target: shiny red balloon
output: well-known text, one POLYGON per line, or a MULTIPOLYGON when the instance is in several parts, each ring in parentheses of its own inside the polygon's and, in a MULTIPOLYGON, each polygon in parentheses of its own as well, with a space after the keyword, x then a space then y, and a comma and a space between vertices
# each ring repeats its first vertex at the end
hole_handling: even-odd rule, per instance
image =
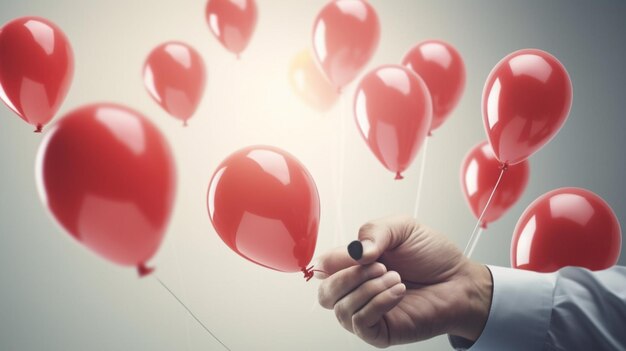
POLYGON ((525 49, 513 53, 507 56, 497 64, 488 77, 483 91, 482 104, 483 121, 489 141, 500 163, 511 165, 521 162, 537 151, 552 139, 564 124, 568 116, 572 101, 572 86, 569 75, 562 64, 553 56, 543 51, 534 49, 525 49))
POLYGON ((6 105, 26 122, 36 127, 36 132, 41 132, 43 127, 53 118, 66 96, 72 80, 74 69, 74 62, 72 50, 68 40, 64 33, 53 23, 43 18, 37 17, 22 17, 5 24, 0 33, 0 97, 6 105))
POLYGON ((511 246, 511 264, 515 268, 544 272, 552 272, 566 266, 579 266, 594 270, 606 269, 617 263, 621 248, 621 230, 619 222, 611 207, 599 196, 587 190, 578 188, 561 188, 549 192, 536 199, 524 212, 516 225, 511 246))
POLYGON ((378 17, 375 11, 367 1, 361 0, 335 0, 329 2, 318 14, 313 27, 313 48, 317 59, 326 75, 338 90, 352 81, 364 67, 372 57, 378 45, 380 34, 380 26, 378 17))
POLYGON ((305 103, 315 109, 322 112, 329 110, 335 103, 339 95, 336 90, 316 65, 309 51, 305 50, 296 55, 292 60, 288 74, 290 83, 293 90, 305 103))
POLYGON ((69 113, 52 127, 43 140, 37 157, 36 174, 39 192, 43 202, 66 231, 82 244, 104 258, 117 264, 136 267, 141 276, 151 271, 145 264, 156 252, 163 238, 169 219, 174 199, 176 182, 175 166, 168 144, 157 128, 138 112, 116 104, 95 104, 82 107, 69 113))
MULTIPOLYGON (((501 163, 496 159, 488 142, 483 141, 472 148, 463 160, 461 168, 461 187, 466 200, 474 215, 478 219, 484 209, 501 173, 501 163)), ((488 223, 496 221, 520 199, 528 183, 529 171, 528 161, 523 161, 515 165, 509 166, 505 172, 488 208, 482 220, 481 227, 486 228, 488 223)))
POLYGON ((210 182, 207 197, 207 205, 210 218, 215 229, 221 238, 234 252, 247 259, 262 266, 284 272, 304 272, 306 277, 310 276, 310 271, 307 267, 315 250, 320 214, 319 196, 314 180, 302 164, 293 156, 275 147, 263 146, 253 146, 239 150, 228 157, 219 165, 210 182))
POLYGON ((225 48, 239 57, 243 50, 247 47, 255 28, 257 21, 257 6, 255 0, 209 0, 206 7, 206 20, 212 32, 225 48))
POLYGON ((419 43, 406 53, 401 63, 408 67, 420 76, 424 81, 430 93, 433 103, 433 119, 431 127, 431 132, 441 126, 455 107, 460 99, 465 86, 466 75, 463 59, 456 49, 451 45, 445 42, 437 40, 430 40, 419 43))
POLYGON ((149 55, 144 65, 143 73, 144 85, 154 100, 159 104, 171 115, 182 120, 186 126, 188 120, 195 112, 204 92, 205 84, 205 67, 201 56, 189 45, 179 42, 167 42, 155 48, 149 55))
POLYGON ((406 67, 398 65, 386 65, 377 68, 364 76, 356 90, 354 102, 354 112, 355 120, 363 137, 371 150, 381 163, 389 170, 397 174, 395 179, 403 179, 401 173, 406 170, 415 157, 430 129, 432 120, 432 100, 425 84, 420 77, 406 67))

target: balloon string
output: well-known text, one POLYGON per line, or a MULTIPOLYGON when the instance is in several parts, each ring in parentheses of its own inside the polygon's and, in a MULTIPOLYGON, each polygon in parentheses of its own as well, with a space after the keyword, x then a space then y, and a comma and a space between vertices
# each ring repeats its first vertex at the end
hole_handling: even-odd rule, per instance
POLYGON ((489 206, 500 183, 506 170, 508 166, 504 165, 501 167, 501 171, 497 181, 479 217, 464 251, 464 255, 470 258, 473 251, 479 239, 480 235, 477 231, 481 225, 484 217, 489 206))
POLYGON ((335 237, 335 245, 339 245, 344 242, 343 223, 343 186, 345 155, 345 135, 346 125, 345 104, 346 99, 343 94, 341 97, 341 104, 339 120, 338 151, 337 168, 337 185, 336 208, 337 206, 336 214, 337 218, 336 227, 337 233, 335 237))
POLYGON ((155 274, 155 279, 159 282, 162 287, 170 293, 172 297, 174 297, 183 308, 195 319, 197 323, 217 341, 222 345, 225 350, 231 351, 231 349, 226 346, 216 335, 211 332, 209 328, 207 328, 205 324, 188 308, 170 288, 159 278, 155 274))
POLYGON ((418 181, 417 191, 415 204, 414 211, 414 218, 417 219, 418 217, 420 203, 423 181, 426 162, 428 143, 430 137, 427 137, 424 142, 423 147, 422 156, 418 181))
POLYGON ((315 272, 317 272, 325 274, 328 276, 330 276, 330 274, 324 270, 314 269, 314 266, 311 266, 307 268, 302 268, 302 271, 304 275, 304 277, 307 282, 313 278, 315 272))
POLYGON ((471 257, 478 241, 480 237, 484 230, 484 228, 482 227, 480 227, 475 236, 475 240, 473 241, 472 245, 466 255, 469 259, 471 257))

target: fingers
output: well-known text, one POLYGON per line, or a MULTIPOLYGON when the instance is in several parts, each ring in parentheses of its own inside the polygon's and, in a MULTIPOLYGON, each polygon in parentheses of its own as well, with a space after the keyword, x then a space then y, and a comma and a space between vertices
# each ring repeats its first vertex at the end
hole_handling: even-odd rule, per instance
POLYGON ((365 282, 357 288, 337 302, 334 306, 335 314, 341 325, 350 332, 353 332, 352 321, 353 315, 366 305, 371 300, 379 294, 388 289, 402 282, 400 276, 397 272, 391 271, 379 277, 365 282))
POLYGON ((385 252, 393 249, 403 243, 410 235, 416 226, 416 222, 413 218, 406 216, 394 216, 366 223, 359 229, 358 237, 362 244, 363 248, 362 258, 357 261, 361 264, 366 264, 374 262, 385 252))
POLYGON ((354 333, 369 344, 379 347, 388 347, 390 343, 388 327, 384 318, 385 314, 394 308, 402 299, 406 291, 405 284, 399 283, 392 287, 378 294, 368 303, 352 317, 352 322, 354 333))
POLYGON ((346 251, 345 247, 339 247, 330 251, 319 257, 318 261, 317 259, 316 269, 325 272, 320 274, 316 273, 315 277, 319 279, 324 279, 333 274, 349 267, 357 265, 357 263, 350 257, 346 251))
POLYGON ((332 309, 338 301, 365 282, 372 279, 382 276, 386 271, 385 265, 379 263, 365 266, 355 265, 335 273, 323 281, 320 285, 318 292, 318 299, 321 306, 327 309, 332 309))

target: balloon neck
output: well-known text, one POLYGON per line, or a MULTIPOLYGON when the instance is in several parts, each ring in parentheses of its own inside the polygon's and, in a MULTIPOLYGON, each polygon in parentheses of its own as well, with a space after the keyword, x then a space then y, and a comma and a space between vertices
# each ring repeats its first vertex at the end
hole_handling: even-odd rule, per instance
POLYGON ((342 94, 342 87, 337 87, 336 90, 337 94, 340 95, 342 94))
POLYGON ((396 172, 396 175, 394 179, 396 180, 400 180, 405 178, 401 175, 401 173, 400 172, 396 172))
POLYGON ((187 127, 188 125, 188 124, 187 120, 184 120, 183 123, 183 127, 187 127))
POLYGON ((236 59, 239 60, 241 59, 241 57, 240 53, 237 53, 236 55, 236 59))
POLYGON ((427 135, 428 137, 432 137, 433 133, 432 135, 432 131, 429 131, 427 135))
POLYGON ((148 267, 144 264, 146 263, 140 263, 137 267, 137 271, 140 278, 146 277, 146 276, 151 274, 154 270, 154 268, 148 267))
POLYGON ((483 221, 480 226, 483 230, 486 230, 487 228, 487 222, 485 221, 483 221))
POLYGON ((304 275, 304 277, 307 282, 311 279, 313 278, 315 272, 323 273, 324 274, 329 275, 328 273, 322 270, 314 269, 314 266, 309 266, 311 267, 305 268, 303 267, 301 271, 304 275))
POLYGON ((43 128, 43 125, 40 123, 39 122, 36 126, 36 130, 35 128, 34 133, 41 133, 43 128))
POLYGON ((499 169, 503 171, 503 172, 508 170, 509 166, 507 163, 502 163, 499 168, 499 169))

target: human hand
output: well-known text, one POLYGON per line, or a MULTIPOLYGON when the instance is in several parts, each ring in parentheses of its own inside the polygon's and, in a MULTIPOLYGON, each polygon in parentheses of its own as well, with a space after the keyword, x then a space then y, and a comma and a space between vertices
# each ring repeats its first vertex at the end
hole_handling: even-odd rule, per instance
POLYGON ((476 340, 484 328, 490 308, 492 289, 491 275, 487 268, 466 258, 454 244, 444 236, 418 223, 412 217, 388 217, 367 223, 360 228, 358 237, 363 246, 363 257, 357 262, 350 257, 345 247, 338 248, 320 257, 317 268, 329 274, 315 274, 323 280, 319 288, 319 303, 325 308, 334 310, 337 318, 342 326, 368 343, 380 347, 419 341, 446 333, 463 337, 470 340, 476 340))

